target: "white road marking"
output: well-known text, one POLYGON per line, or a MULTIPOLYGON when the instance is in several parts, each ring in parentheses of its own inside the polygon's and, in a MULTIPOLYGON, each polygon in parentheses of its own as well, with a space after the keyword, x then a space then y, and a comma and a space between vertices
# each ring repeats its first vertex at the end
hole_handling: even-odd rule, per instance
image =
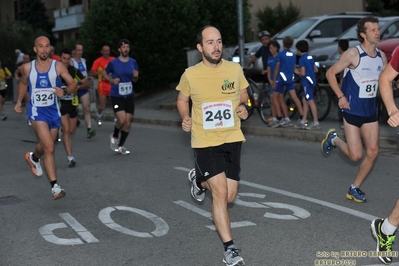
MULTIPOLYGON (((174 203, 183 207, 200 215, 213 221, 212 214, 209 212, 203 210, 191 204, 181 200, 177 200, 179 201, 174 201, 174 203)), ((231 229, 236 228, 248 226, 252 226, 256 225, 255 223, 248 221, 242 221, 240 222, 231 222, 231 229)), ((214 231, 216 231, 216 227, 213 225, 206 226, 206 227, 214 231)))
MULTIPOLYGON (((251 182, 240 180, 240 185, 244 185, 255 188, 275 193, 294 198, 304 200, 310 202, 342 212, 370 221, 380 218, 375 216, 362 212, 342 206, 321 200, 320 200, 306 196, 275 188, 258 184, 251 182)), ((174 169, 187 172, 191 169, 182 167, 174 167, 174 169)))
POLYGON ((380 217, 378 217, 352 209, 342 206, 313 198, 295 193, 262 185, 242 180, 240 180, 240 185, 245 185, 251 187, 256 188, 267 191, 272 192, 286 196, 307 201, 310 202, 324 206, 332 209, 346 213, 351 215, 371 221, 380 217))
POLYGON ((84 227, 72 216, 68 213, 61 213, 59 214, 80 236, 88 243, 92 243, 99 242, 99 240, 97 239, 84 227))
MULTIPOLYGON (((56 229, 69 228, 65 223, 54 223, 52 224, 48 224, 43 226, 39 228, 39 232, 43 237, 48 242, 60 245, 73 245, 84 244, 84 242, 78 238, 61 238, 56 236, 53 232, 56 229)), ((73 230, 74 230, 88 243, 95 243, 100 241, 97 239, 85 228, 73 217, 68 213, 60 213, 59 215, 71 226, 73 230)))
POLYGON ((193 205, 181 200, 177 200, 179 201, 174 201, 174 203, 181 206, 198 214, 202 216, 211 220, 213 220, 212 218, 212 214, 209 212, 203 210, 193 205))
POLYGON ((138 237, 149 238, 153 237, 152 235, 159 237, 164 235, 168 233, 169 228, 168 224, 161 218, 153 214, 146 211, 140 209, 123 206, 116 206, 114 207, 108 207, 103 209, 99 212, 98 217, 106 226, 112 229, 125 234, 134 236, 138 237), (111 213, 116 210, 120 210, 132 212, 140 215, 148 219, 153 222, 156 227, 156 229, 150 233, 144 232, 135 231, 124 227, 114 222, 111 217, 111 213))
POLYGON ((294 213, 291 215, 286 215, 278 214, 267 212, 264 215, 264 217, 269 218, 279 219, 288 220, 298 220, 296 219, 301 218, 303 219, 308 218, 311 214, 306 210, 300 207, 288 204, 276 202, 261 202, 264 204, 273 208, 287 209, 292 211, 294 213))

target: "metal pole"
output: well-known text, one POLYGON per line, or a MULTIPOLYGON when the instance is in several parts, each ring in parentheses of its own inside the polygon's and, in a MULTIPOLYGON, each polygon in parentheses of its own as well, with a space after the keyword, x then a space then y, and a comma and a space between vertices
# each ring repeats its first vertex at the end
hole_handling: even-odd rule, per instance
POLYGON ((239 51, 240 63, 243 68, 244 65, 244 38, 243 19, 243 5, 242 0, 237 0, 238 24, 238 39, 239 51))

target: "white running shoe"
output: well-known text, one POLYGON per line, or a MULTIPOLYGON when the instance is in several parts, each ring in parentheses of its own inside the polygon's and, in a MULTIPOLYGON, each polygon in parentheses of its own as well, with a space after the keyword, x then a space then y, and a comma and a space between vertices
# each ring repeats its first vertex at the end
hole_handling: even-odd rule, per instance
POLYGON ((126 155, 130 154, 130 150, 129 152, 124 146, 122 146, 118 147, 116 150, 115 148, 115 152, 120 153, 118 154, 126 155))
POLYGON ((68 158, 68 167, 73 168, 71 167, 75 167, 76 163, 76 161, 74 157, 72 156, 68 156, 67 160, 68 158))
POLYGON ((196 175, 195 168, 192 168, 188 174, 188 179, 190 180, 191 184, 191 189, 190 189, 192 197, 197 201, 202 202, 200 201, 204 201, 205 197, 205 190, 198 187, 196 180, 196 175))
POLYGON ((65 190, 61 188, 58 184, 55 184, 51 190, 52 196, 53 196, 53 200, 56 200, 61 198, 65 196, 66 194, 65 190))
POLYGON ((245 263, 242 257, 240 256, 239 251, 234 244, 233 246, 228 247, 227 251, 224 254, 223 262, 228 266, 232 266, 245 265, 245 263))
POLYGON ((25 157, 26 161, 27 161, 31 168, 32 173, 36 176, 39 177, 43 175, 43 172, 40 163, 40 158, 38 162, 35 162, 32 158, 33 152, 26 152, 25 157))
POLYGON ((116 151, 118 149, 119 139, 113 137, 113 133, 111 133, 110 138, 110 147, 112 151, 116 151))

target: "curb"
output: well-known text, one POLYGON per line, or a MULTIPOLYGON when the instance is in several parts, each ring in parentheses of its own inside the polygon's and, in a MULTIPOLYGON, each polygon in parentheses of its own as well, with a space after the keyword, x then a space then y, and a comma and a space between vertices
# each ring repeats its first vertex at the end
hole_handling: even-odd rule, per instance
MULTIPOLYGON (((316 142, 321 142, 325 136, 325 129, 318 130, 314 131, 302 130, 291 128, 270 128, 265 125, 260 126, 248 125, 247 126, 244 121, 240 127, 245 135, 250 135, 250 134, 258 136, 275 137, 284 138, 294 140, 298 140, 316 142)), ((178 119, 156 118, 134 116, 132 122, 135 123, 166 126, 181 127, 181 121, 178 119)), ((390 137, 379 136, 379 146, 380 150, 399 150, 399 140, 396 136, 390 137)), ((175 101, 172 101, 159 104, 158 108, 165 111, 176 110, 176 105, 175 101)), ((103 113, 102 121, 114 121, 114 116, 110 113, 103 113)), ((345 140, 344 130, 338 128, 337 132, 340 137, 345 140)), ((92 121, 95 121, 96 114, 92 110, 92 121)), ((79 112, 79 119, 84 119, 83 112, 79 112)))

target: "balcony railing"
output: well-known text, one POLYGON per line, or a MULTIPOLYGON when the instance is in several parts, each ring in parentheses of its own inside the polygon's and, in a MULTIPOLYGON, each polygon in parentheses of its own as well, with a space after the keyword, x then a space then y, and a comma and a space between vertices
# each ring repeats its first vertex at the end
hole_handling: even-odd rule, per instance
POLYGON ((65 8, 54 10, 53 13, 55 20, 55 27, 53 28, 53 32, 57 32, 80 27, 82 22, 84 21, 85 15, 83 11, 83 5, 74 5, 76 6, 72 6, 65 8))

